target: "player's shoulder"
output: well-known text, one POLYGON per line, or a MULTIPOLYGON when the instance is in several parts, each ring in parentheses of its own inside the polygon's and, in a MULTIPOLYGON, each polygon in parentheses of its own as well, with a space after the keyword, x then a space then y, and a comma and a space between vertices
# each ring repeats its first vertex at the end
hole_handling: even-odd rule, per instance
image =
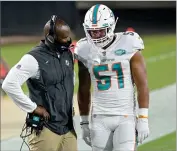
POLYGON ((136 32, 131 31, 127 31, 125 32, 120 32, 116 33, 117 36, 120 40, 121 38, 123 42, 127 42, 127 44, 132 46, 132 49, 137 50, 135 49, 139 50, 143 50, 144 48, 144 44, 142 39, 138 33, 136 32))
POLYGON ((87 38, 85 37, 83 38, 82 38, 76 42, 78 43, 76 44, 85 44, 87 40, 87 38))
POLYGON ((139 34, 135 32, 131 31, 126 31, 124 32, 118 32, 114 34, 116 34, 118 38, 125 38, 131 40, 133 40, 137 38, 141 38, 139 34))
POLYGON ((74 51, 75 54, 82 56, 87 54, 89 50, 89 45, 86 38, 81 38, 80 40, 76 42, 76 45, 74 51))
POLYGON ((89 49, 89 45, 86 38, 81 38, 78 42, 77 40, 74 50, 74 55, 75 59, 79 60, 80 61, 81 61, 85 66, 87 61, 86 60, 88 59, 89 49))
POLYGON ((81 38, 80 40, 76 42, 76 47, 82 48, 83 47, 88 46, 87 38, 81 38))

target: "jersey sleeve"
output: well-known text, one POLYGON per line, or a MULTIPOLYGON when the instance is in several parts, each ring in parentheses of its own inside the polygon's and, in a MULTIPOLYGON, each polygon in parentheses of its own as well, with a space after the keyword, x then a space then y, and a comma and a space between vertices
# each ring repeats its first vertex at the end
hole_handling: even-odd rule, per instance
POLYGON ((124 45, 126 45, 127 50, 126 54, 126 58, 130 60, 136 53, 137 52, 144 49, 144 44, 142 39, 139 35, 139 34, 135 32, 131 32, 127 31, 128 32, 124 32, 123 35, 123 41, 125 42, 124 45))
POLYGON ((143 50, 144 48, 144 43, 142 39, 139 35, 138 33, 134 32, 133 41, 133 49, 134 51, 139 50, 143 50))

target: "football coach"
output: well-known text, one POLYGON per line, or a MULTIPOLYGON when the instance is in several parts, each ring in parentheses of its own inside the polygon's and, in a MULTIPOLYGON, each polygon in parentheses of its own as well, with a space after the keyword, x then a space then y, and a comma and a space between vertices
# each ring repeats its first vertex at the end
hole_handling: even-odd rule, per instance
POLYGON ((30 150, 35 151, 77 151, 77 142, 76 135, 73 124, 73 102, 74 80, 74 69, 73 56, 70 50, 71 43, 70 32, 70 27, 61 19, 54 15, 53 15, 49 21, 45 24, 44 29, 44 39, 40 41, 39 45, 36 46, 22 57, 16 65, 12 67, 5 79, 2 85, 3 90, 10 96, 17 106, 23 110, 27 113, 26 124, 32 129, 31 133, 28 137, 28 143, 30 150), (21 87, 26 81, 29 91, 29 97, 24 94, 21 87))

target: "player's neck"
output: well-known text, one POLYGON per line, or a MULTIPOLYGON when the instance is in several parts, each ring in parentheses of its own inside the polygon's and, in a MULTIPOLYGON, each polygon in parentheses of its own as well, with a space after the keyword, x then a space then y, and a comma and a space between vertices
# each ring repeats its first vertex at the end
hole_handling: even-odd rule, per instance
POLYGON ((115 41, 116 37, 116 36, 115 34, 112 40, 109 44, 102 48, 102 49, 106 49, 115 41))

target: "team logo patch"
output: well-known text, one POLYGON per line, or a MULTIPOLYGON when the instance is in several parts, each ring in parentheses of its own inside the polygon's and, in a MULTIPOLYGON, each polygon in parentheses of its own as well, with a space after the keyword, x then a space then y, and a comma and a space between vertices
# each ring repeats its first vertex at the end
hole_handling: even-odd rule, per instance
POLYGON ((48 60, 44 63, 48 64, 49 62, 49 60, 48 60))
POLYGON ((124 54, 126 54, 126 50, 122 49, 119 49, 114 52, 116 56, 117 55, 120 56, 124 54))
POLYGON ((69 61, 67 60, 65 60, 66 65, 69 66, 69 61))
POLYGON ((106 27, 108 26, 108 23, 105 23, 101 26, 106 27))

